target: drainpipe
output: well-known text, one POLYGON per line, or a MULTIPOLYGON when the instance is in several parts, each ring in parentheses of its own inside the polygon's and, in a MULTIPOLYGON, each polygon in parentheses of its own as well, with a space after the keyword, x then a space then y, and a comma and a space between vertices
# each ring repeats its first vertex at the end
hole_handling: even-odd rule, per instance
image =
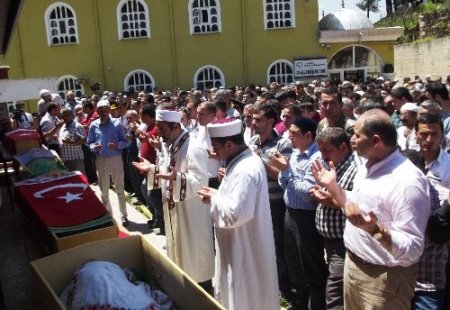
POLYGON ((171 53, 171 57, 173 66, 172 77, 174 83, 173 87, 180 87, 178 79, 178 69, 176 55, 176 43, 174 29, 174 22, 172 10, 173 8, 173 2, 174 1, 170 0, 168 1, 169 5, 169 18, 170 26, 171 46, 172 48, 171 53))
POLYGON ((105 72, 104 69, 104 63, 100 33, 99 19, 98 0, 94 0, 95 29, 96 27, 97 43, 98 63, 104 89, 107 89, 105 72))
POLYGON ((241 10, 242 30, 242 34, 241 32, 242 38, 242 48, 243 68, 243 75, 244 81, 243 85, 248 85, 248 71, 247 67, 248 67, 247 61, 246 44, 246 26, 245 1, 241 0, 241 10))

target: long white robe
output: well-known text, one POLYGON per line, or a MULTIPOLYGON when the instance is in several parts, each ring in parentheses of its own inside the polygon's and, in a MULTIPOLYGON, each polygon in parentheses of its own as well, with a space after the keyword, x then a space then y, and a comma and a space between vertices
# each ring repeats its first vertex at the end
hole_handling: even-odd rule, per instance
MULTIPOLYGON (((196 282, 202 282, 212 279, 214 272, 214 254, 212 224, 208 207, 203 204, 196 192, 208 184, 206 165, 208 157, 206 150, 193 139, 188 138, 183 144, 175 156, 176 160, 175 170, 177 171, 177 177, 173 185, 173 198, 176 206, 170 211, 167 198, 168 184, 161 179, 159 183, 162 189, 163 204, 168 256, 196 282), (182 196, 182 190, 186 191, 184 200, 182 196), (181 186, 183 178, 186 182, 185 186, 181 186)), ((163 147, 160 160, 160 173, 167 173, 170 162, 167 148, 163 147)), ((153 189, 155 170, 151 169, 148 174, 148 188, 153 189)), ((173 143, 176 145, 181 136, 173 143)))
POLYGON ((278 285, 274 242, 265 168, 260 158, 252 154, 250 150, 246 150, 237 156, 226 168, 226 175, 222 181, 217 194, 211 200, 211 214, 215 228, 217 246, 216 265, 216 271, 214 282, 216 298, 228 309, 232 310, 237 309, 280 309, 278 294, 278 285))

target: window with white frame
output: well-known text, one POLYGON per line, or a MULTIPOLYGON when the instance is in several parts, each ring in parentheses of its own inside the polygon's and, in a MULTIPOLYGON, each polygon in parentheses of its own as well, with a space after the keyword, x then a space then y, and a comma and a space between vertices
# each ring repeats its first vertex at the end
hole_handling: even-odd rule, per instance
POLYGON ((47 33, 48 45, 52 46, 58 45, 75 44, 79 43, 78 37, 77 20, 75 12, 71 6, 65 3, 59 2, 55 3, 48 7, 45 13, 45 21, 47 33))
POLYGON ((289 84, 294 82, 294 75, 293 64, 286 60, 279 60, 274 62, 269 66, 267 74, 267 78, 268 84, 275 82, 282 84, 289 84))
POLYGON ((190 32, 191 34, 212 33, 217 32, 221 32, 221 22, 220 5, 219 0, 190 0, 189 3, 190 32))
POLYGON ((130 72, 126 77, 124 83, 124 90, 131 92, 138 92, 140 91, 151 92, 155 86, 155 81, 151 74, 144 70, 140 69, 130 72))
POLYGON ((225 86, 225 82, 223 73, 220 69, 214 66, 209 65, 199 68, 194 76, 194 87, 200 90, 215 88, 220 88, 221 86, 225 86))
POLYGON ((150 36, 149 16, 147 4, 141 0, 121 0, 117 7, 117 11, 118 29, 119 39, 126 39, 149 38, 150 36))
POLYGON ((264 10, 265 30, 269 29, 290 28, 295 27, 295 9, 293 0, 264 0, 264 10))
POLYGON ((68 91, 72 91, 74 92, 76 97, 81 97, 84 93, 84 88, 81 82, 77 77, 69 75, 66 75, 59 78, 56 83, 56 88, 61 98, 65 99, 65 93, 68 91))

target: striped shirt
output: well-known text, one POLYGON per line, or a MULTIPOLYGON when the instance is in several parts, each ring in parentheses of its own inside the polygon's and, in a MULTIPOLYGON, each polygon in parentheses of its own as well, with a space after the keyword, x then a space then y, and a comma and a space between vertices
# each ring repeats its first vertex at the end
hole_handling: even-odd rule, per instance
MULTIPOLYGON (((346 218, 341 209, 337 209, 321 204, 319 204, 316 211, 316 227, 320 235, 328 239, 338 239, 343 238, 346 218)), ((337 182, 344 190, 351 191, 353 188, 353 181, 358 168, 358 164, 354 155, 355 154, 350 154, 345 160, 336 166, 337 182)))
POLYGON ((284 201, 287 207, 292 209, 311 210, 316 210, 317 204, 314 200, 311 199, 309 192, 315 183, 315 181, 311 169, 311 165, 315 160, 320 158, 320 153, 317 145, 314 141, 305 152, 299 152, 299 150, 294 151, 290 159, 290 166, 285 170, 280 172, 278 181, 282 188, 285 189, 284 196, 284 201))
MULTIPOLYGON (((263 158, 274 152, 278 152, 289 158, 290 158, 292 151, 290 140, 283 138, 277 134, 275 130, 272 130, 272 135, 265 141, 261 145, 259 135, 253 136, 249 141, 248 146, 257 146, 260 150, 259 155, 263 158)), ((268 186, 269 192, 269 199, 272 200, 279 199, 283 198, 283 190, 278 183, 278 181, 271 178, 267 175, 268 186)))

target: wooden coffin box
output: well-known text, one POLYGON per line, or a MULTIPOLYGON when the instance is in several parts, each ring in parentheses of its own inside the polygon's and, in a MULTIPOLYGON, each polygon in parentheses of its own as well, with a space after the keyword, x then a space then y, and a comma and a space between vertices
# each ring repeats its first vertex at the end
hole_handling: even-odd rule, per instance
POLYGON ((36 281, 37 287, 42 290, 40 296, 44 296, 41 301, 43 309, 66 309, 59 299, 59 296, 71 279, 74 272, 80 265, 92 260, 99 260, 112 262, 122 267, 142 272, 153 279, 162 290, 170 296, 178 309, 212 310, 217 309, 224 309, 220 304, 202 289, 183 271, 162 253, 153 246, 141 235, 137 235, 124 238, 92 242, 36 260, 31 263, 33 270, 37 276, 36 281))

